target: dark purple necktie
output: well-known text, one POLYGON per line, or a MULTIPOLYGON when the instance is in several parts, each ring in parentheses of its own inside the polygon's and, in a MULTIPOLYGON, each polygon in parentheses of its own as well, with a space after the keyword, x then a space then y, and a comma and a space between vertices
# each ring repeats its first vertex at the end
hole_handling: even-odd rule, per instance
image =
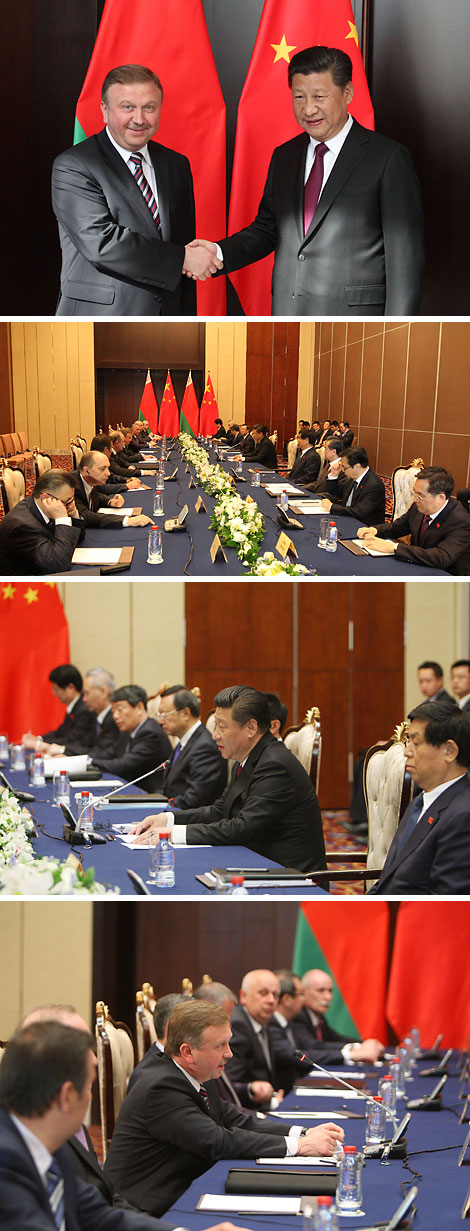
POLYGON ((328 147, 325 143, 320 143, 316 146, 314 162, 304 188, 304 235, 306 235, 314 217, 320 194, 323 182, 324 170, 323 162, 326 152, 328 152, 328 147))
POLYGON ((428 528, 430 521, 430 515, 426 514, 423 518, 419 532, 419 542, 423 539, 426 532, 428 528))

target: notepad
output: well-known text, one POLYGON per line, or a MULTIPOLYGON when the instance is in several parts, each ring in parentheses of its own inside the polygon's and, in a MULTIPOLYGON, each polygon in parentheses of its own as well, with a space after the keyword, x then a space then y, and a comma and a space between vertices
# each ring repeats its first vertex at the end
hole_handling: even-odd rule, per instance
POLYGON ((353 541, 356 546, 360 548, 364 552, 369 555, 373 557, 383 557, 387 554, 379 550, 374 549, 368 545, 366 545, 366 540, 362 539, 355 538, 353 541))
POLYGON ((268 493, 272 495, 278 495, 285 491, 285 492, 294 494, 299 492, 298 487, 287 482, 283 483, 270 483, 265 485, 265 488, 268 493))
POLYGON ((120 561, 121 555, 121 547, 111 548, 103 548, 76 548, 72 557, 72 564, 99 564, 116 564, 120 561))
POLYGON ((197 1203, 196 1209, 206 1211, 218 1211, 226 1213, 295 1215, 300 1213, 301 1203, 301 1197, 285 1197, 247 1196, 242 1195, 236 1196, 209 1194, 204 1194, 197 1203))

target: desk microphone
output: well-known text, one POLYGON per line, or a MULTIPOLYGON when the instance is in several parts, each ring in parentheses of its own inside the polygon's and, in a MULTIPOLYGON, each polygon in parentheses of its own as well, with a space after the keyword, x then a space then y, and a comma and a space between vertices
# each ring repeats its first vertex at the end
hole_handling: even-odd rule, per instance
POLYGON ((19 802, 34 802, 35 797, 32 793, 19 790, 12 785, 4 773, 0 770, 0 783, 2 783, 5 788, 9 790, 11 794, 15 796, 19 802))
POLYGON ((116 788, 106 794, 98 796, 91 796, 87 806, 92 805, 98 808, 106 801, 110 799, 116 794, 125 789, 138 783, 149 776, 154 774, 162 770, 166 771, 171 763, 172 757, 165 759, 161 764, 129 782, 123 782, 116 788))
POLYGON ((429 1095, 422 1098, 408 1100, 407 1104, 407 1108, 411 1110, 425 1110, 436 1111, 441 1109, 442 1105, 441 1091, 447 1080, 447 1075, 445 1072, 429 1095))
MULTIPOLYGON (((363 1098, 366 1102, 371 1103, 375 1101, 373 1096, 363 1091, 361 1091, 340 1076, 334 1075, 300 1050, 294 1051, 294 1058, 298 1061, 306 1061, 314 1068, 318 1070, 332 1081, 337 1082, 354 1093, 356 1097, 363 1098)), ((397 1119, 387 1106, 383 1103, 382 1105, 384 1109, 386 1117, 391 1120, 393 1126, 394 1136, 397 1132, 397 1119)), ((377 1150, 381 1150, 382 1146, 378 1142, 377 1146, 369 1147, 375 1154, 377 1150)), ((366 1145, 364 1152, 366 1155, 368 1148, 366 1145)))

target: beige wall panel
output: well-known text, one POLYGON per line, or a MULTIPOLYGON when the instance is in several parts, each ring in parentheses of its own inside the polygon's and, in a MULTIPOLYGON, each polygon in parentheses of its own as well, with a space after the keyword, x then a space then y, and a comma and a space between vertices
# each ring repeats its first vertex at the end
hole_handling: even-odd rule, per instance
POLYGON ((405 651, 405 693, 406 713, 423 699, 418 687, 416 673, 419 663, 429 659, 439 661, 443 666, 446 686, 449 687, 449 670, 451 662, 461 656, 468 657, 468 650, 470 629, 469 622, 468 587, 466 583, 417 581, 405 583, 406 646, 405 651))
POLYGON ((381 411, 381 428, 402 429, 404 420, 404 407, 407 371, 409 336, 409 326, 405 325, 392 331, 386 331, 384 337, 384 350, 382 384, 381 411))
POLYGON ((23 944, 24 912, 24 903, 3 901, 0 905, 0 985, 2 992, 0 1018, 0 1039, 7 1040, 21 1016, 22 994, 22 982, 21 975, 23 944))
POLYGON ((55 439, 56 449, 67 450, 73 431, 69 424, 69 415, 70 409, 68 401, 67 362, 65 325, 61 332, 55 335, 54 354, 54 395, 53 402, 55 426, 55 439))
POLYGON ((315 324, 301 321, 299 333, 299 356, 298 381, 297 418, 304 418, 311 422, 316 416, 316 407, 314 381, 315 365, 315 324))
POLYGON ((49 1002, 72 1003, 91 1026, 92 953, 93 905, 85 901, 62 903, 58 900, 47 902, 24 903, 24 933, 23 980, 21 1014, 25 1014, 36 1005, 49 1002))
POLYGON ((360 419, 360 425, 377 425, 380 419, 381 390, 383 358, 383 331, 380 335, 376 333, 365 339, 364 346, 360 419))
POLYGON ((131 625, 131 603, 129 583, 97 581, 90 580, 65 583, 61 589, 65 610, 69 622, 71 659, 83 673, 93 666, 103 666, 115 676, 117 686, 132 682, 131 625))
POLYGON ((169 684, 184 683, 185 658, 184 583, 174 582, 161 584, 153 581, 131 583, 131 618, 133 641, 133 682, 142 685, 151 696, 165 681, 169 684))
POLYGON ((206 374, 210 372, 220 416, 225 425, 229 418, 239 422, 244 422, 245 406, 246 362, 246 327, 245 323, 225 322, 208 322, 206 328, 206 374))
POLYGON ((28 428, 28 441, 31 448, 39 444, 48 448, 53 442, 40 440, 40 419, 37 348, 36 324, 28 324, 25 328, 25 360, 28 428))
POLYGON ((82 435, 79 425, 80 421, 80 397, 79 388, 80 382, 79 359, 79 334, 77 325, 69 324, 67 328, 67 397, 68 413, 67 434, 65 442, 66 447, 70 445, 70 440, 76 436, 77 432, 82 435))
POLYGON ((29 444, 48 450, 67 450, 71 438, 79 432, 90 440, 95 431, 94 358, 93 325, 87 322, 27 322, 12 325, 12 361, 15 426, 27 431, 29 444))
POLYGON ((470 325, 466 322, 443 322, 442 329, 435 431, 457 433, 468 429, 468 390, 470 382, 470 325))
POLYGON ((430 415, 434 407, 441 327, 440 323, 411 323, 410 332, 405 415, 406 428, 410 430, 428 430, 432 425, 430 415))
POLYGON ((232 416, 235 422, 242 423, 245 417, 246 379, 246 357, 247 335, 247 325, 242 322, 235 325, 234 340, 234 379, 233 402, 233 412, 232 416))
POLYGON ((68 328, 78 330, 79 378, 79 417, 80 427, 75 430, 85 437, 89 444, 95 433, 95 381, 94 358, 94 340, 93 323, 88 322, 81 324, 69 325, 68 328))
POLYGON ((331 371, 330 392, 330 417, 341 422, 343 415, 345 375, 345 348, 343 347, 336 350, 334 353, 331 371))

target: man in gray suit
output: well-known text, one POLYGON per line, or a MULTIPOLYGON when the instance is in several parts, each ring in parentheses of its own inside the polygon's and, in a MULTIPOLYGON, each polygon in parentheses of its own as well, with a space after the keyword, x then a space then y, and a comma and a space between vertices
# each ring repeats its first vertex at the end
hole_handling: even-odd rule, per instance
POLYGON ((248 227, 208 249, 223 258, 225 274, 257 261, 274 251, 273 315, 358 315, 410 315, 418 313, 423 265, 423 228, 419 186, 408 149, 358 124, 347 112, 353 97, 351 58, 339 49, 317 46, 298 52, 289 63, 288 74, 295 117, 304 133, 274 149, 257 217, 248 227))
POLYGON ((59 227, 62 256, 61 292, 56 314, 65 316, 193 314, 197 309, 192 277, 205 278, 221 264, 202 250, 185 250, 195 231, 194 197, 190 165, 184 156, 151 141, 159 127, 163 90, 157 75, 142 65, 124 65, 109 71, 103 84, 101 109, 106 129, 61 154, 54 162, 52 178, 52 200, 59 227), (183 269, 190 277, 182 279, 183 269))

